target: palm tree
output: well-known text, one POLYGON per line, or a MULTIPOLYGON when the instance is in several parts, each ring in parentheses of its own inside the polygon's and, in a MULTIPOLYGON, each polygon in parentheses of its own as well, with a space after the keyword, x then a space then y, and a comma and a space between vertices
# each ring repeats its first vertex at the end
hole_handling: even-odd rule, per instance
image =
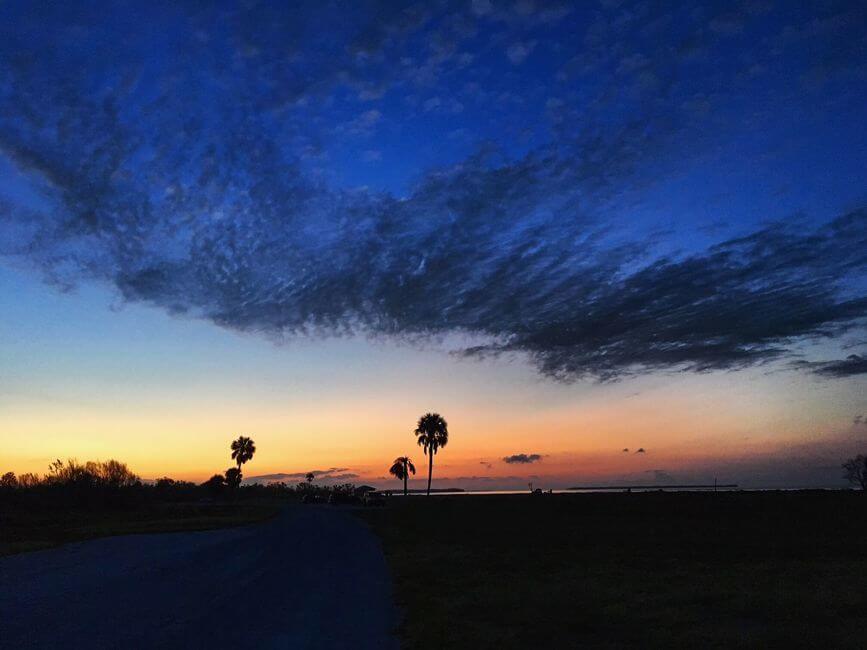
POLYGON ((425 453, 429 459, 429 471, 427 491, 428 497, 430 493, 432 475, 433 457, 441 447, 445 447, 448 441, 448 430, 446 421, 438 413, 428 413, 419 418, 418 424, 414 432, 417 437, 417 441, 418 445, 423 447, 425 453))
POLYGON ((240 436, 237 440, 232 441, 231 446, 232 453, 231 458, 236 461, 239 473, 240 473, 242 464, 252 459, 256 450, 254 442, 250 437, 240 436))
POLYGON ((410 458, 406 456, 396 458, 388 472, 400 480, 403 480, 404 486, 404 496, 408 495, 407 482, 409 473, 416 475, 416 469, 410 458))

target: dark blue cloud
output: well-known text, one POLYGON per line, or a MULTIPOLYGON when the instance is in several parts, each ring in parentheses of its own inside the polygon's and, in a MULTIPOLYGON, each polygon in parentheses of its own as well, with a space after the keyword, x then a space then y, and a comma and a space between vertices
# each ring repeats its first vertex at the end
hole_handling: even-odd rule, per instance
POLYGON ((855 354, 853 354, 843 359, 828 361, 800 361, 793 363, 796 367, 804 369, 824 377, 841 378, 867 374, 867 357, 855 354))
MULTIPOLYGON (((803 341, 839 338, 866 318, 867 210, 855 207, 826 222, 737 223, 733 232, 714 241, 671 227, 654 230, 635 216, 640 193, 743 130, 745 114, 758 127, 792 120, 791 105, 823 122, 865 94, 865 9, 849 2, 771 13, 710 3, 702 7, 641 4, 593 9, 493 2, 402 5, 391 3, 315 4, 174 7, 170 5, 45 6, 8 2, 0 11, 0 152, 27 176, 34 202, 12 188, 0 208, 0 253, 32 265, 61 288, 89 279, 111 282, 124 298, 274 338, 355 333, 416 339, 458 332, 480 339, 465 355, 525 354, 547 376, 568 380, 586 376, 608 379, 646 370, 712 370, 744 367, 787 356, 803 341), (378 167, 401 171, 403 155, 413 172, 381 177, 379 186, 342 182, 376 159, 378 167)), ((808 368, 828 377, 856 374, 852 360, 808 368)))

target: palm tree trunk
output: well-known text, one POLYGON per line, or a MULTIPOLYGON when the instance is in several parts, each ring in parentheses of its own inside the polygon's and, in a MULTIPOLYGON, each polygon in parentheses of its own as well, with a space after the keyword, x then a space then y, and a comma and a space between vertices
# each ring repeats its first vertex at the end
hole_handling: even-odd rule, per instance
POLYGON ((430 494, 432 474, 433 456, 433 451, 429 449, 429 473, 427 489, 427 496, 431 495, 430 494))
POLYGON ((408 493, 407 486, 407 471, 405 467, 404 474, 404 496, 406 497, 408 493))

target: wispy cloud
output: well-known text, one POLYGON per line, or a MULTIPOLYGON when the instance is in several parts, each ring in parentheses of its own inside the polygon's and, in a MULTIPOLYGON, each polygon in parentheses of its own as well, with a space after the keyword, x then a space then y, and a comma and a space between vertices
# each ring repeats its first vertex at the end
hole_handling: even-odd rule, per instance
POLYGON ((844 359, 829 361, 820 361, 812 362, 800 360, 793 363, 795 367, 805 370, 824 377, 839 378, 844 378, 858 375, 867 374, 867 356, 863 356, 856 354, 852 354, 844 359))
POLYGON ((531 41, 529 42, 515 42, 508 47, 506 52, 509 59, 513 64, 518 65, 524 62, 526 59, 532 52, 535 47, 535 41, 531 41))

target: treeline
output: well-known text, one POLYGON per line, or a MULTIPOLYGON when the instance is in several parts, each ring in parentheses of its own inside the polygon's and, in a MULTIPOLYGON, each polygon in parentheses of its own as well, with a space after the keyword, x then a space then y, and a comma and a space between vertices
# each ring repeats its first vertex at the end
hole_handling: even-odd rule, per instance
POLYGON ((126 464, 116 460, 79 462, 73 458, 65 461, 58 459, 49 465, 49 472, 41 477, 33 473, 27 473, 17 476, 11 471, 0 476, 0 488, 6 491, 15 490, 55 489, 98 489, 115 490, 142 485, 139 477, 130 470, 126 464))
POLYGON ((74 459, 63 461, 59 459, 50 464, 48 473, 42 476, 32 473, 17 475, 9 471, 0 477, 0 503, 4 506, 20 506, 46 508, 55 507, 97 506, 115 504, 120 505, 146 498, 147 488, 140 479, 126 464, 116 460, 79 462, 74 459))
POLYGON ((152 481, 143 481, 124 463, 116 460, 79 462, 73 458, 63 462, 59 459, 50 464, 48 473, 42 476, 32 473, 17 475, 10 471, 0 476, 0 504, 13 507, 86 507, 119 506, 164 502, 212 501, 263 498, 271 498, 323 502, 349 502, 358 496, 356 487, 351 484, 327 486, 313 484, 311 480, 303 481, 296 485, 284 483, 241 485, 236 482, 228 482, 219 473, 201 484, 165 477, 152 481))

